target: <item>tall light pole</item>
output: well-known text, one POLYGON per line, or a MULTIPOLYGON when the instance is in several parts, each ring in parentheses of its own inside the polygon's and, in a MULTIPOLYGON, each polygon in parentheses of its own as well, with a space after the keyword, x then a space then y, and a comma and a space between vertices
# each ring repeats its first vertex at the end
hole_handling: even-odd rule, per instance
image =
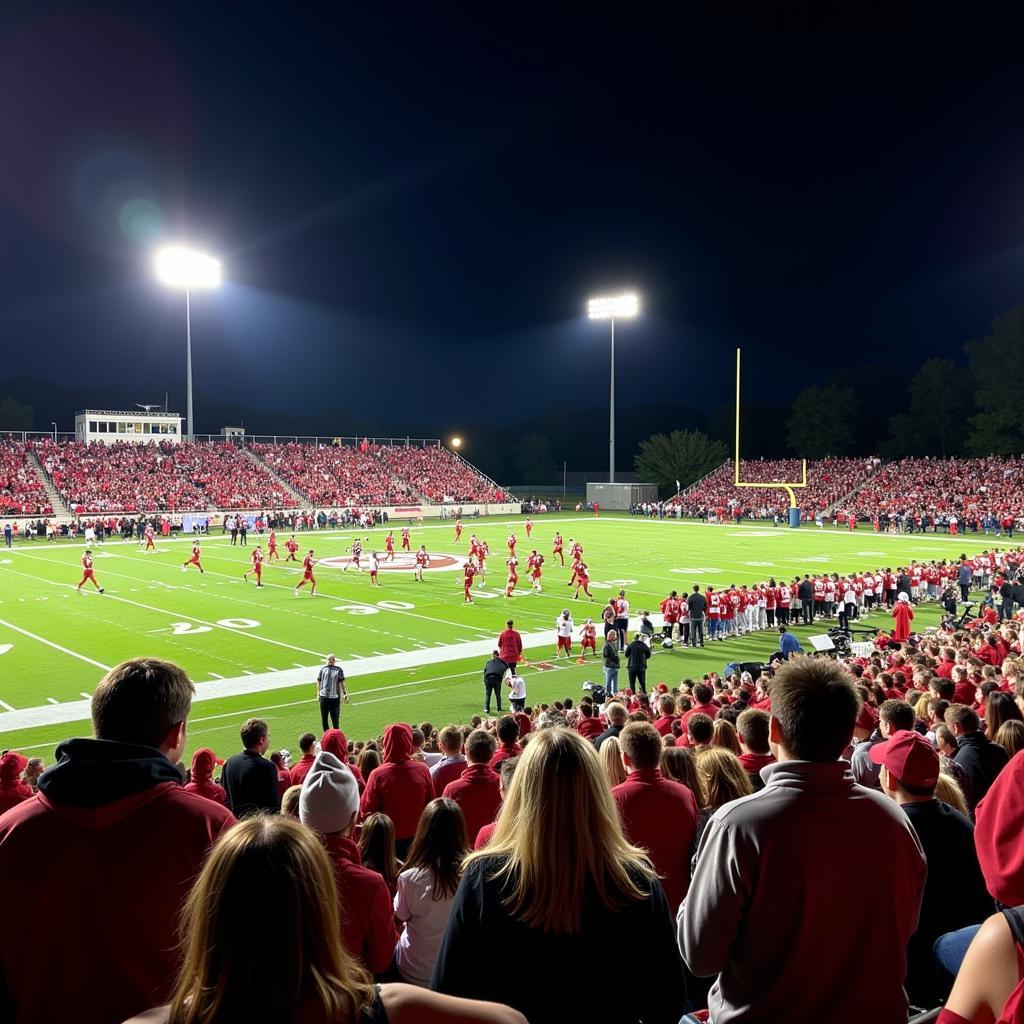
POLYGON ((193 396, 190 311, 190 293, 193 288, 213 289, 221 282, 221 266, 218 260, 195 250, 180 246, 170 246, 160 249, 156 255, 155 266, 157 278, 166 285, 184 290, 186 301, 186 353, 187 375, 187 441, 193 441, 193 396))
POLYGON ((615 320, 621 318, 634 318, 639 312, 639 299, 635 293, 626 293, 617 296, 592 298, 588 302, 588 317, 593 320, 609 319, 611 331, 610 391, 609 446, 609 482, 615 482, 615 320))

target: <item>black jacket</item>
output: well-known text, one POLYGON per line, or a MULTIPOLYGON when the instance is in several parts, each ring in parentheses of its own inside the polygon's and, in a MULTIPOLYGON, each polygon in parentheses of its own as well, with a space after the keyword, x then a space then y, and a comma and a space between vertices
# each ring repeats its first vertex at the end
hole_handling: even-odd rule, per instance
POLYGON ((812 581, 808 580, 802 580, 798 587, 798 595, 801 601, 813 601, 814 595, 814 586, 812 581))
POLYGON ((618 647, 613 647, 610 643, 606 642, 603 648, 602 654, 604 667, 618 669, 620 666, 620 656, 618 647))
POLYGON ((934 799, 926 802, 903 804, 902 808, 918 836, 928 862, 928 873, 923 895, 918 928, 908 946, 908 972, 906 987, 911 1003, 922 1006, 933 1006, 943 997, 931 956, 932 945, 940 934, 983 922, 994 910, 994 903, 987 891, 980 868, 973 838, 974 826, 967 818, 946 804, 934 799))
POLYGON ((952 759, 963 768, 967 776, 969 792, 965 794, 972 812, 980 800, 984 797, 995 778, 1008 761, 1008 756, 1005 750, 997 744, 988 740, 986 736, 980 732, 962 734, 958 739, 958 749, 952 759))
POLYGON ((226 792, 228 806, 238 819, 261 811, 278 812, 280 808, 279 778, 276 766, 261 755, 250 751, 243 751, 229 758, 223 768, 221 783, 226 792))
POLYGON ((483 674, 485 684, 496 685, 500 686, 503 678, 508 667, 504 662, 496 658, 492 658, 484 665, 483 674))
POLYGON ((645 671, 647 666, 647 662, 651 655, 651 651, 647 644, 641 639, 634 639, 625 649, 628 669, 635 671, 645 671))
MULTIPOLYGON (((674 923, 661 884, 637 877, 637 884, 650 895, 611 910, 593 894, 584 895, 579 934, 555 934, 532 927, 511 915, 506 905, 509 881, 492 877, 502 861, 496 856, 475 861, 465 871, 453 901, 446 931, 435 965, 431 989, 452 995, 497 1001, 522 1011, 532 1024, 561 1024, 573 1020, 600 1022, 604 1024, 677 1024, 687 1006, 685 977, 677 947, 674 923), (644 966, 654 984, 596 983, 595 973, 607 968, 610 950, 642 937, 644 966), (563 984, 545 984, 537 980, 548 977, 557 963, 559 975, 575 982, 563 984), (501 951, 501 958, 515 969, 495 969, 495 951, 501 951)), ((565 830, 577 826, 564 823, 565 830)))
POLYGON ((699 593, 693 593, 686 599, 686 603, 689 613, 690 620, 705 618, 707 603, 703 594, 699 593))

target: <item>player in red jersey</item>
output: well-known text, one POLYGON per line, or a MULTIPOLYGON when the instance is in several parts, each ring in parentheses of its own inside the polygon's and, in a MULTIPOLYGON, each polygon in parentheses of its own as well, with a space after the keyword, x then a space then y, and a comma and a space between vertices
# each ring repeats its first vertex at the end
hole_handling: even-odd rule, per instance
POLYGON ((457 519, 454 526, 455 534, 455 542, 458 543, 460 539, 463 528, 461 521, 461 519, 457 519))
POLYGON ((415 563, 414 577, 418 582, 423 582, 423 572, 425 567, 429 566, 430 559, 425 547, 425 545, 421 545, 415 557, 415 563))
POLYGON ((478 555, 479 549, 479 542, 474 532, 470 539, 470 547, 469 554, 470 558, 474 558, 478 555))
POLYGON ((489 555, 489 546, 486 541, 481 541, 478 546, 477 562, 478 564, 477 573, 480 577, 479 587, 481 588, 485 585, 487 572, 486 567, 486 560, 489 555))
POLYGON ((402 542, 401 547, 403 551, 411 551, 410 540, 410 532, 409 528, 403 528, 401 531, 401 538, 402 542))
POLYGON ((588 568, 585 562, 579 561, 574 568, 574 572, 576 583, 576 588, 574 594, 574 600, 578 599, 581 586, 592 602, 595 599, 589 590, 589 581, 588 568))
POLYGON ((474 576, 477 575, 477 569, 468 559, 464 564, 463 570, 464 572, 464 603, 474 603, 471 596, 471 589, 474 576))
MULTIPOLYGON (((380 562, 377 551, 373 551, 370 556, 368 565, 371 585, 379 587, 378 573, 380 562)), ((393 557, 394 553, 392 549, 391 556, 393 557)))
POLYGON ((274 560, 281 560, 277 550, 277 541, 275 532, 272 528, 268 537, 268 549, 267 562, 274 560))
POLYGON ((145 541, 144 552, 151 550, 155 550, 154 538, 155 534, 152 525, 147 523, 144 532, 144 539, 145 541))
POLYGON ((251 553, 250 557, 252 564, 252 568, 244 573, 243 577, 246 582, 250 574, 255 574, 257 583, 257 587, 262 587, 262 572, 264 557, 260 545, 257 545, 251 553))
POLYGON ((578 543, 571 538, 569 539, 570 555, 573 561, 581 560, 584 550, 582 544, 578 543))
POLYGON ((519 578, 517 569, 518 565, 518 559, 514 554, 507 560, 508 572, 508 578, 504 596, 507 598, 514 595, 513 594, 519 578))
POLYGON ((527 566, 531 580, 531 590, 537 593, 542 593, 541 581, 542 573, 542 566, 545 558, 534 549, 529 557, 527 561, 527 566))
POLYGON ((589 647, 596 656, 596 639, 597 631, 592 619, 588 618, 580 629, 581 653, 581 657, 585 657, 586 651, 589 647))
POLYGON ((93 559, 91 550, 87 549, 82 557, 81 562, 83 570, 82 578, 77 587, 78 593, 86 581, 91 581, 100 594, 104 593, 104 588, 100 587, 95 577, 93 565, 93 559))
POLYGON ((598 502, 593 502, 593 509, 595 517, 599 517, 600 513, 600 506, 598 502))
POLYGON ((508 537, 507 542, 507 547, 511 556, 515 558, 515 551, 517 540, 515 533, 511 532, 508 537))
POLYGON ((286 543, 285 547, 288 552, 288 556, 284 561, 297 561, 296 554, 298 545, 293 534, 286 543))
POLYGON ((531 519, 528 516, 525 522, 525 530, 528 540, 530 537, 532 532, 533 524, 531 519))
POLYGON ((199 570, 201 574, 205 574, 201 564, 201 559, 200 546, 197 540, 192 546, 192 557, 184 563, 182 567, 183 572, 186 572, 189 565, 195 565, 199 570))
POLYGON ((560 564, 564 567, 563 539, 560 532, 556 532, 553 541, 553 547, 552 554, 560 556, 560 564))
POLYGON ((393 532, 389 531, 385 539, 386 554, 385 561, 394 561, 395 556, 393 532))
POLYGON ((303 579, 295 586, 294 593, 297 598, 299 591, 307 582, 311 583, 311 596, 315 596, 316 592, 316 580, 313 571, 316 562, 313 549, 310 549, 302 562, 304 575, 303 579))

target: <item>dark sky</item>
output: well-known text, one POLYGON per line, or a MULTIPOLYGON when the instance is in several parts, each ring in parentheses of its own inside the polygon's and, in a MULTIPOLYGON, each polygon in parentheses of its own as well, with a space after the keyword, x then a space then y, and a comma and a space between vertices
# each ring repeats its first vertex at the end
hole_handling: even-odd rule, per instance
POLYGON ((785 397, 851 361, 887 359, 908 372, 933 353, 954 355, 999 312, 1021 302, 1024 255, 1024 84, 1013 26, 923 26, 912 21, 832 26, 773 16, 650 13, 659 9, 496 5, 39 4, 6 4, 0 20, 0 230, 4 242, 0 283, 0 378, 28 374, 67 384, 132 388, 139 400, 184 402, 183 302, 151 278, 151 251, 158 241, 187 239, 222 256, 228 285, 196 299, 193 311, 197 390, 264 410, 343 407, 353 416, 394 414, 442 433, 466 417, 507 423, 556 401, 571 410, 606 401, 607 331, 581 317, 588 293, 627 285, 641 291, 645 314, 619 331, 619 401, 720 403, 729 399, 734 346, 744 344, 751 386, 785 397))

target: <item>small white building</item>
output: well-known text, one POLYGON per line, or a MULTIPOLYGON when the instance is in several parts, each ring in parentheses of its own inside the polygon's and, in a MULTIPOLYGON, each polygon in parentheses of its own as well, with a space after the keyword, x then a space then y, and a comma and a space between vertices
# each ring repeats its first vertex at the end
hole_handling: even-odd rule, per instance
POLYGON ((111 444, 118 442, 136 443, 140 444, 163 441, 178 443, 182 441, 182 418, 181 414, 158 411, 127 411, 86 409, 75 414, 75 436, 77 441, 111 444))

